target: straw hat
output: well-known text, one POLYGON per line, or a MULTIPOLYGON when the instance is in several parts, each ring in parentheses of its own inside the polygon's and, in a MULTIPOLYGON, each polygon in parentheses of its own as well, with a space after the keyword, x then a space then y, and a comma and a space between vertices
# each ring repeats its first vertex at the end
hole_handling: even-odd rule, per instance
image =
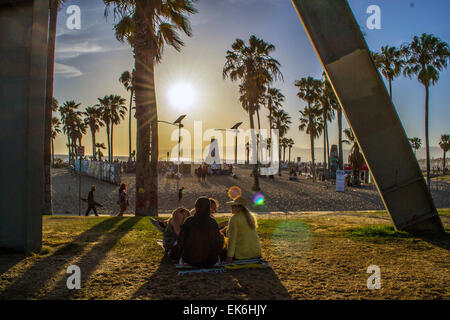
POLYGON ((234 205, 239 205, 245 207, 247 207, 247 203, 248 204, 246 199, 242 197, 240 197, 232 201, 226 202, 227 204, 234 205))

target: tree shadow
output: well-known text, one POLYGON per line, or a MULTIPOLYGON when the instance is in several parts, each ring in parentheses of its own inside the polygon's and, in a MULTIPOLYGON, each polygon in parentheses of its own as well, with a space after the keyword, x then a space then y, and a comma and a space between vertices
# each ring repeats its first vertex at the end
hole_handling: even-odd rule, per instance
POLYGON ((413 233, 414 236, 416 236, 422 240, 432 245, 439 247, 448 251, 450 251, 450 230, 446 229, 445 233, 440 234, 420 233, 413 233))
MULTIPOLYGON (((77 261, 76 264, 81 270, 81 284, 87 283, 90 277, 105 258, 107 254, 119 241, 125 235, 141 220, 141 217, 134 217, 132 218, 127 218, 114 230, 106 234, 100 242, 94 246, 77 261)), ((66 283, 67 277, 63 276, 60 280, 54 287, 52 290, 45 295, 44 299, 58 299, 73 298, 77 296, 77 290, 67 290, 66 283)))
MULTIPOLYGON (((47 257, 43 257, 36 261, 19 277, 12 283, 5 288, 0 294, 0 299, 23 299, 30 298, 43 288, 45 284, 49 281, 59 272, 65 268, 67 264, 72 258, 82 254, 85 249, 89 244, 97 241, 107 232, 113 229, 117 224, 123 220, 122 218, 110 218, 97 224, 57 250, 51 255, 47 257)), ((23 254, 22 259, 27 257, 23 254)), ((10 258, 14 261, 15 256, 10 258)))

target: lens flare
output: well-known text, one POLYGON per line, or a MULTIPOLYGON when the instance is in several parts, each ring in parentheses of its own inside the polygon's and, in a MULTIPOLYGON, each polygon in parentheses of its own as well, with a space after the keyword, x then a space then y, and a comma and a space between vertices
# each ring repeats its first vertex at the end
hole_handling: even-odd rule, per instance
POLYGON ((255 205, 260 206, 264 204, 264 195, 261 193, 256 193, 252 198, 252 200, 255 205))
POLYGON ((231 200, 235 200, 240 197, 242 196, 242 190, 237 186, 232 186, 228 191, 228 196, 231 200))

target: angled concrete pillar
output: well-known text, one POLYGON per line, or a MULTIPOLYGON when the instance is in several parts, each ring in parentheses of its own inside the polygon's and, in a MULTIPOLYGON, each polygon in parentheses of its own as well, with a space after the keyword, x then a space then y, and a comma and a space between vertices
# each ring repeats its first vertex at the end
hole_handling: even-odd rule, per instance
POLYGON ((25 252, 39 251, 41 247, 42 227, 41 207, 43 196, 43 156, 46 66, 47 50, 48 14, 48 0, 23 1, 17 0, 0 0, 0 163, 0 248, 25 252))
POLYGON ((397 229, 411 231, 424 231, 443 232, 444 229, 416 159, 413 153, 406 135, 383 81, 374 64, 369 50, 351 10, 346 0, 292 0, 338 97, 348 122, 355 134, 358 143, 372 174, 380 195, 397 229))

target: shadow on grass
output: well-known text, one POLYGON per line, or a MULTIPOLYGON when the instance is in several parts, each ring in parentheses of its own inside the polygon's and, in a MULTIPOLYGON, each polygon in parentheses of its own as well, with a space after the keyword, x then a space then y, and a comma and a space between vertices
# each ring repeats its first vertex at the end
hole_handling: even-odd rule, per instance
MULTIPOLYGON (((101 243, 94 246, 89 252, 84 255, 81 254, 90 243, 96 242, 117 225, 125 219, 121 218, 111 218, 101 222, 84 232, 68 243, 55 251, 52 255, 41 258, 37 260, 20 276, 0 293, 0 299, 22 299, 31 298, 39 291, 57 274, 66 268, 74 257, 81 256, 80 265, 82 272, 82 276, 94 272, 98 258, 104 257, 114 244, 136 224, 139 218, 126 219, 117 229, 120 234, 120 236, 113 240, 108 234, 101 243)), ((63 280, 60 280, 56 288, 62 284, 63 280)), ((66 288, 64 279, 64 288, 66 288)), ((27 257, 23 255, 22 258, 27 257)))
POLYGON ((158 268, 150 277, 133 295, 130 299, 185 300, 210 300, 261 299, 279 299, 286 300, 291 299, 289 294, 272 269, 251 269, 229 270, 218 273, 195 273, 182 275, 178 275, 178 271, 174 266, 172 260, 165 255, 162 259, 158 268))
POLYGON ((403 231, 397 231, 394 226, 378 225, 371 225, 349 230, 351 231, 347 236, 355 240, 359 240, 376 243, 383 243, 397 241, 405 241, 409 240, 420 239, 431 244, 450 251, 450 230, 446 229, 444 233, 440 234, 420 233, 414 233, 414 234, 403 231))

